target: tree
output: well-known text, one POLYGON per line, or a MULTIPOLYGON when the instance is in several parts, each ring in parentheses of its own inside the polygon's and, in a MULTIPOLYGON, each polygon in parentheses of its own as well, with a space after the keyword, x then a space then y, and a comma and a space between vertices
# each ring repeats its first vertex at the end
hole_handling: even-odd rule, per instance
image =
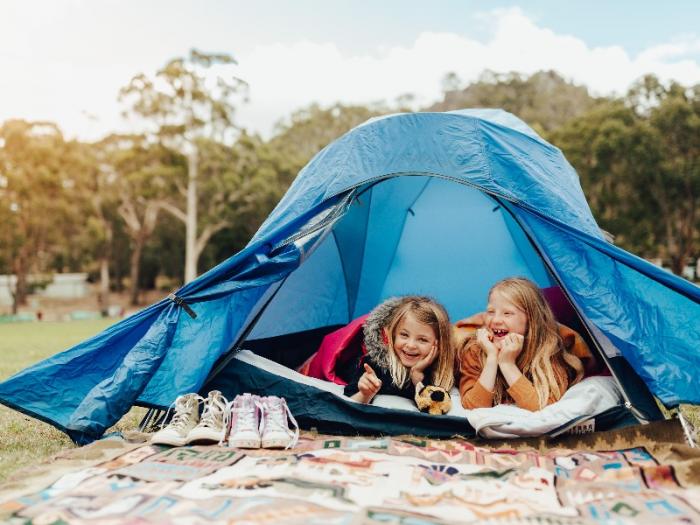
POLYGON ((130 136, 112 135, 104 140, 100 145, 110 163, 107 168, 116 182, 115 191, 119 198, 117 212, 126 225, 126 230, 131 242, 130 275, 130 303, 137 306, 139 299, 139 276, 143 249, 155 229, 164 198, 169 194, 174 180, 181 179, 186 169, 185 158, 161 144, 151 144, 144 136, 130 136))
POLYGON ((541 134, 545 135, 575 117, 589 110, 596 104, 597 100, 589 95, 587 88, 569 82, 553 71, 540 71, 528 77, 514 72, 503 74, 485 71, 477 81, 460 89, 458 75, 448 72, 443 81, 443 100, 426 109, 430 111, 444 111, 475 107, 500 108, 510 112, 519 117, 541 134))
POLYGON ((389 112, 388 108, 382 105, 366 106, 336 104, 327 108, 323 108, 316 103, 295 112, 288 118, 277 123, 274 137, 269 142, 271 148, 287 161, 283 169, 295 176, 308 162, 318 152, 331 142, 353 128, 369 119, 389 112))
POLYGON ((566 124, 551 135, 552 141, 561 148, 580 176, 582 185, 592 209, 601 226, 615 234, 617 244, 647 257, 659 257, 669 260, 673 272, 680 275, 689 260, 700 255, 699 240, 700 221, 698 210, 698 198, 700 191, 700 89, 687 89, 674 83, 664 87, 654 76, 647 76, 637 82, 624 98, 606 103, 566 124))
POLYGON ((152 79, 143 74, 137 75, 121 90, 120 99, 130 104, 128 112, 145 120, 151 124, 151 137, 176 150, 188 159, 186 184, 177 186, 185 202, 170 202, 165 205, 166 210, 186 224, 185 281, 189 282, 196 277, 198 256, 201 251, 200 247, 217 231, 225 226, 222 221, 217 222, 214 217, 206 220, 203 230, 197 225, 201 215, 210 213, 208 203, 200 203, 199 187, 202 156, 200 149, 206 140, 230 141, 235 133, 234 118, 236 104, 245 100, 247 85, 240 79, 229 75, 231 66, 237 64, 231 56, 224 54, 207 54, 192 49, 188 58, 177 58, 170 61, 152 79))
POLYGON ((25 304, 29 288, 28 276, 30 272, 45 272, 51 270, 55 257, 67 244, 72 235, 71 226, 75 226, 75 222, 70 220, 72 210, 71 205, 76 197, 74 190, 76 180, 75 143, 67 143, 56 125, 48 122, 28 122, 20 120, 9 120, 0 127, 0 211, 4 224, 0 231, 0 248, 11 272, 17 277, 13 293, 13 313, 17 312, 19 306, 25 304))
POLYGON ((103 316, 108 314, 110 290, 110 266, 113 261, 115 235, 118 230, 119 182, 116 171, 111 164, 109 140, 94 144, 80 144, 81 159, 84 165, 83 176, 80 182, 83 205, 80 209, 83 214, 85 225, 76 235, 76 243, 89 259, 89 263, 84 264, 84 268, 89 268, 92 264, 96 264, 99 277, 98 306, 103 316))
POLYGON ((655 233, 664 248, 662 255, 670 260, 672 272, 680 275, 690 259, 700 256, 700 135, 700 85, 688 90, 675 82, 664 88, 655 77, 647 76, 629 93, 632 100, 641 94, 643 99, 649 99, 650 90, 659 100, 658 104, 652 106, 646 115, 646 105, 636 105, 637 112, 645 116, 660 150, 659 161, 656 172, 649 177, 648 186, 643 193, 645 200, 653 203, 658 214, 655 233))
POLYGON ((229 189, 223 191, 220 197, 213 201, 218 201, 230 223, 236 226, 223 228, 215 235, 202 253, 204 262, 207 266, 211 266, 230 256, 244 246, 257 230, 284 193, 298 170, 291 167, 290 160, 285 153, 277 149, 257 136, 244 133, 231 148, 215 143, 208 145, 220 153, 211 153, 206 156, 209 160, 204 170, 211 169, 223 174, 221 179, 229 189))

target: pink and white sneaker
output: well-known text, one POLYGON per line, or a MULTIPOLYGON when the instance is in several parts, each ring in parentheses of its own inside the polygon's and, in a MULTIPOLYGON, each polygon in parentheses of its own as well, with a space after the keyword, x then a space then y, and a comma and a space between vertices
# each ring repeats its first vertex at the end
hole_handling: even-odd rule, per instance
POLYGON ((262 412, 261 435, 261 446, 264 448, 282 448, 286 449, 293 448, 297 443, 299 436, 299 429, 298 425, 286 403, 284 398, 273 396, 268 396, 260 399, 260 405, 262 412), (290 420, 295 430, 290 430, 289 425, 290 420))
POLYGON ((227 413, 229 420, 229 431, 227 443, 230 447, 252 449, 261 447, 261 438, 260 427, 261 423, 260 412, 260 397, 247 393, 237 395, 228 408, 227 413))

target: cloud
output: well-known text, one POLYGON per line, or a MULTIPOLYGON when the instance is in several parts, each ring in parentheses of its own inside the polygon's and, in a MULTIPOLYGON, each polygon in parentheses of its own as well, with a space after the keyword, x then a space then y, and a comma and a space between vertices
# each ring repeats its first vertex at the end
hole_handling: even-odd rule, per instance
MULTIPOLYGON (((397 46, 383 45, 368 53, 352 53, 332 42, 300 41, 292 44, 272 43, 248 48, 248 52, 236 54, 240 64, 239 75, 250 84, 250 103, 239 109, 239 123, 268 137, 276 121, 313 102, 325 105, 337 102, 366 104, 383 100, 390 102, 407 93, 415 94, 415 107, 425 106, 440 98, 443 77, 449 72, 455 72, 463 82, 474 81, 486 68, 500 73, 514 71, 530 74, 540 70, 554 69, 566 78, 589 87, 594 94, 622 94, 641 75, 652 73, 664 80, 675 79, 687 85, 700 83, 700 38, 696 35, 686 35, 645 50, 633 57, 621 46, 591 47, 583 40, 542 27, 517 7, 476 14, 465 26, 478 28, 480 37, 444 32, 425 32, 417 36, 411 45, 397 46)), ((36 39, 15 27, 14 36, 7 36, 12 28, 0 21, 0 45, 6 51, 0 54, 0 122, 11 117, 54 120, 70 135, 92 140, 114 130, 127 130, 129 126, 120 119, 120 107, 116 99, 119 90, 135 73, 153 71, 169 58, 155 53, 122 54, 118 47, 108 59, 82 61, 71 54, 80 49, 91 55, 84 45, 61 48, 47 32, 34 31, 44 37, 36 39)), ((22 24, 38 24, 28 15, 22 24)))
POLYGON ((314 101, 327 105, 339 101, 349 103, 368 103, 380 100, 391 101, 405 93, 416 94, 416 105, 425 105, 438 99, 441 94, 441 82, 447 72, 455 72, 465 82, 474 81, 486 68, 500 73, 514 71, 530 74, 540 70, 554 69, 566 78, 587 86, 596 94, 623 94, 635 80, 648 73, 654 73, 663 80, 675 79, 687 84, 700 83, 700 64, 691 56, 700 50, 700 38, 690 35, 681 40, 649 48, 633 58, 620 46, 590 47, 581 39, 539 26, 518 7, 478 14, 474 19, 487 28, 487 37, 481 40, 451 33, 426 32, 419 35, 410 47, 384 47, 371 54, 357 55, 343 54, 334 43, 301 42, 291 45, 274 44, 261 46, 240 57, 241 75, 250 83, 251 103, 239 111, 242 124, 267 134, 276 120, 314 101))

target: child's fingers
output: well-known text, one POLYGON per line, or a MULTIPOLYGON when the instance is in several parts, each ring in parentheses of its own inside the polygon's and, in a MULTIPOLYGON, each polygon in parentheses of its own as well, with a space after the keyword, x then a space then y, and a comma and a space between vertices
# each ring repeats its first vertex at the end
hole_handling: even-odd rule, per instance
POLYGON ((358 383, 358 387, 360 391, 376 393, 381 388, 382 384, 381 380, 374 376, 367 374, 363 374, 360 379, 358 383))
POLYGON ((366 376, 368 380, 375 389, 379 389, 382 385, 382 381, 375 375, 368 375, 366 376))
POLYGON ((365 363, 364 364, 364 369, 366 374, 376 377, 376 374, 369 364, 365 363))

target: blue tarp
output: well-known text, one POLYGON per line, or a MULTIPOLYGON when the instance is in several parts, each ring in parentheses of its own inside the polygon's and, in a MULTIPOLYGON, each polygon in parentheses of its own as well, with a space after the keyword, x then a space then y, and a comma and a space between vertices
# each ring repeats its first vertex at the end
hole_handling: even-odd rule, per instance
MULTIPOLYGON (((168 298, 113 326, 97 336, 21 372, 0 385, 0 402, 58 426, 79 443, 96 439, 135 403, 166 408, 179 394, 200 389, 216 360, 236 342, 274 287, 307 260, 303 243, 283 242, 303 230, 324 212, 347 204, 346 198, 353 190, 367 188, 374 182, 406 175, 437 178, 464 184, 506 206, 531 238, 582 314, 616 345, 649 387, 669 407, 681 402, 700 403, 700 390, 692 376, 700 371, 700 289, 605 242, 585 200, 577 176, 560 151, 543 140, 515 116, 496 110, 464 110, 459 112, 403 114, 374 119, 358 127, 320 151, 303 170, 246 248, 176 292, 197 315, 196 319, 168 298)), ((379 294, 369 285, 376 280, 390 292, 398 288, 383 276, 383 268, 393 268, 399 276, 425 270, 425 260, 422 267, 398 267, 396 256, 367 260, 349 247, 360 233, 366 246, 377 246, 372 233, 345 227, 341 220, 333 233, 335 252, 328 251, 328 262, 336 256, 338 266, 322 276, 309 272, 308 279, 328 280, 326 304, 344 303, 343 311, 332 310, 341 322, 362 310, 379 294)), ((430 234, 409 223, 393 233, 397 237, 419 240, 430 234)), ((473 214, 480 206, 451 207, 453 214, 473 214)), ((528 269, 538 282, 545 278, 536 264, 528 269)), ((398 191, 411 193, 419 183, 402 184, 398 191)), ((321 242, 309 259, 331 248, 321 242)), ((362 225, 362 209, 348 206, 362 225)), ((522 253, 523 242, 515 240, 513 252, 522 253)), ((275 323, 275 315, 261 318, 268 326, 275 323)), ((434 197, 426 188, 421 205, 434 197)), ((512 219, 504 219, 506 228, 513 230, 512 219)), ((293 284, 300 290, 305 282, 299 278, 293 284)), ((451 257, 457 271, 461 260, 451 257)), ((270 303, 270 312, 281 303, 270 303)), ((397 250, 403 245, 395 239, 397 250)))

